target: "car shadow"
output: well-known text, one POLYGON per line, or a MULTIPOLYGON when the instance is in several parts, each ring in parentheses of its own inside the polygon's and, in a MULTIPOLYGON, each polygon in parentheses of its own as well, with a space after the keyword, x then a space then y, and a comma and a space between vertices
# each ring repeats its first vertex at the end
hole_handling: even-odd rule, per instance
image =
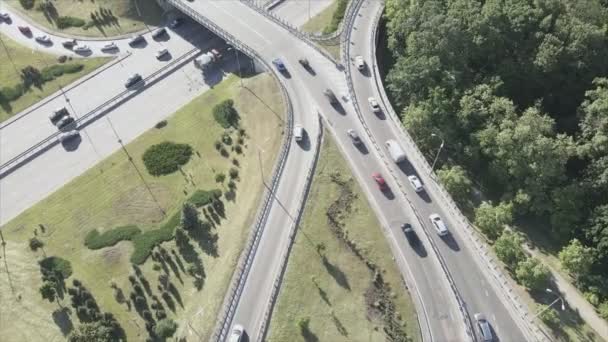
POLYGON ((355 145, 355 148, 361 153, 365 155, 369 154, 369 150, 366 145, 362 142, 360 143, 355 145))
POLYGON ((286 79, 290 79, 292 78, 291 73, 287 70, 282 70, 284 71, 279 71, 281 75, 282 74, 286 79))
POLYGON ((305 129, 301 141, 297 141, 296 144, 300 146, 304 151, 310 151, 311 149, 311 142, 308 134, 305 129))
POLYGON ((78 135, 66 141, 61 142, 61 144, 65 150, 69 152, 77 150, 81 143, 82 143, 82 139, 81 135, 78 135))
POLYGON ((428 256, 428 254, 424 245, 420 239, 416 236, 416 241, 413 241, 409 242, 409 243, 412 248, 416 253, 416 254, 422 258, 424 258, 428 256))
POLYGON ((148 43, 146 39, 144 37, 144 39, 136 44, 129 44, 130 47, 136 49, 143 49, 147 47, 148 45, 148 43))
POLYGON ((392 189, 387 187, 385 190, 381 190, 381 191, 387 199, 392 200, 395 198, 394 191, 393 193, 392 189))
POLYGON ((315 76, 316 76, 317 73, 316 72, 313 68, 309 66, 310 67, 305 67, 305 69, 310 75, 315 76))
POLYGON ((429 195, 425 189, 417 193, 420 198, 425 202, 427 203, 431 203, 432 201, 429 195))
POLYGON ((455 251, 460 251, 460 249, 459 245, 451 233, 441 237, 441 238, 449 248, 455 251))
POLYGON ((171 37, 170 36, 168 32, 161 36, 154 38, 153 36, 153 40, 157 42, 165 42, 169 41, 171 37))
POLYGON ((406 159, 397 164, 398 168, 400 169, 403 174, 407 176, 411 175, 415 175, 418 176, 418 174, 416 170, 413 166, 409 161, 410 160, 406 159))
POLYGON ((0 20, 10 25, 10 23, 11 25, 13 21, 11 20, 13 19, 9 17, 8 19, 2 19, 0 20))
POLYGON ((172 55, 171 52, 168 52, 164 54, 158 58, 156 58, 160 61, 168 61, 172 59, 172 55))
POLYGON ((87 57, 91 55, 92 55, 92 50, 86 50, 88 51, 84 51, 78 52, 74 51, 75 54, 80 56, 83 57, 87 57))
POLYGON ((382 109, 381 111, 380 111, 376 113, 373 114, 379 119, 382 120, 386 120, 386 115, 382 109))
POLYGON ((365 69, 359 71, 362 75, 369 78, 370 76, 371 78, 371 73, 369 67, 368 67, 364 68, 365 69))
POLYGON ((346 115, 346 112, 344 108, 340 102, 333 102, 335 103, 330 103, 331 105, 334 109, 335 110, 342 115, 346 115))

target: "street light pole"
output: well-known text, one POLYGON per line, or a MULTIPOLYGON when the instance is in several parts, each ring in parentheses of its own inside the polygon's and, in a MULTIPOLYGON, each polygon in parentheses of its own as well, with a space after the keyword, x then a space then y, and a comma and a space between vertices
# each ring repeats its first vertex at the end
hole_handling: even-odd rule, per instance
POLYGON ((444 139, 440 137, 434 133, 432 133, 431 136, 436 136, 440 138, 441 140, 441 144, 434 160, 432 164, 431 173, 434 171, 434 167, 435 167, 437 161, 442 149, 444 146, 444 139))
POLYGON ((234 46, 230 45, 229 45, 232 50, 234 51, 236 58, 238 71, 240 83, 240 86, 243 87, 243 82, 242 78, 240 62, 237 49, 234 46))
MULTIPOLYGON (((545 308, 533 316, 532 319, 533 319, 537 317, 541 314, 549 309, 555 304, 559 301, 561 301, 561 310, 564 311, 565 309, 565 304, 563 299, 560 294, 555 294, 559 297, 556 299, 545 308)), ((554 292, 550 289, 548 287, 545 291, 549 293, 553 293, 554 292)))

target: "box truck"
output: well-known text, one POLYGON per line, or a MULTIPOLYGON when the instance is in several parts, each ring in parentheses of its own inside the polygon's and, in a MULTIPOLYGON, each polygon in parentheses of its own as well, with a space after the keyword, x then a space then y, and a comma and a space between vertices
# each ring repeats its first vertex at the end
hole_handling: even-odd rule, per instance
POLYGON ((405 160, 406 159, 406 155, 402 148, 397 142, 396 140, 387 140, 385 144, 388 150, 391 157, 395 163, 399 163, 405 160))

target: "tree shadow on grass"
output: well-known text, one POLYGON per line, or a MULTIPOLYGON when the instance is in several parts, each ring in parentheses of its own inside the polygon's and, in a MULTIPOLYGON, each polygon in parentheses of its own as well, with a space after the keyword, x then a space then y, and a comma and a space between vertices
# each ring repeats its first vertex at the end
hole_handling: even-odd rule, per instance
POLYGON ((324 266, 329 274, 333 277, 337 284, 349 291, 351 290, 346 274, 338 267, 335 265, 331 264, 328 260, 326 256, 322 256, 322 261, 324 266))
POLYGON ((167 254, 167 255, 163 257, 163 259, 169 266, 182 285, 183 283, 183 279, 182 281, 181 273, 176 264, 173 260, 171 256, 172 255, 167 254))
POLYGON ((69 334, 73 329, 73 325, 69 314, 71 309, 64 307, 56 310, 52 314, 53 321, 60 329, 61 333, 65 336, 69 335, 69 334))
POLYGON ((331 317, 332 315, 332 320, 338 331, 342 336, 346 337, 348 336, 348 332, 345 327, 335 314, 335 313, 332 312, 331 317))
POLYGON ((188 232, 191 239, 198 243, 199 247, 207 254, 214 257, 219 257, 217 243, 218 239, 218 235, 211 232, 211 224, 207 223, 203 223, 198 229, 194 229, 188 232))

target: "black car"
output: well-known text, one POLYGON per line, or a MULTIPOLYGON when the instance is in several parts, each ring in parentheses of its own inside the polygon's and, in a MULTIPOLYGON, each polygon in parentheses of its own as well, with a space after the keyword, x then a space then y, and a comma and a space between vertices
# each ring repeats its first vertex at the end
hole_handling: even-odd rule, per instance
POLYGON ((403 223, 405 224, 402 224, 401 228, 404 233, 406 237, 406 238, 411 245, 416 244, 420 241, 419 240, 412 226, 408 223, 403 223))
POLYGON ((69 116, 65 116, 56 123, 56 125, 58 129, 62 129, 71 124, 75 122, 75 119, 72 117, 68 115, 69 116))
POLYGON ((165 28, 161 28, 157 30, 152 34, 152 37, 155 39, 157 39, 167 34, 167 32, 165 28))
POLYGON ((332 90, 328 89, 327 88, 324 92, 324 94, 328 99, 331 104, 335 104, 338 103, 338 99, 337 98, 333 92, 332 90))
POLYGON ((75 40, 70 40, 62 42, 63 47, 67 49, 72 50, 73 48, 77 43, 78 42, 74 39, 75 40))
POLYGON ((141 43, 145 40, 143 36, 142 35, 139 35, 132 37, 128 44, 131 46, 133 46, 137 45, 141 43))
POLYGON ((129 88, 133 86, 142 81, 142 76, 136 73, 137 74, 135 74, 128 78, 125 84, 125 88, 129 88))

